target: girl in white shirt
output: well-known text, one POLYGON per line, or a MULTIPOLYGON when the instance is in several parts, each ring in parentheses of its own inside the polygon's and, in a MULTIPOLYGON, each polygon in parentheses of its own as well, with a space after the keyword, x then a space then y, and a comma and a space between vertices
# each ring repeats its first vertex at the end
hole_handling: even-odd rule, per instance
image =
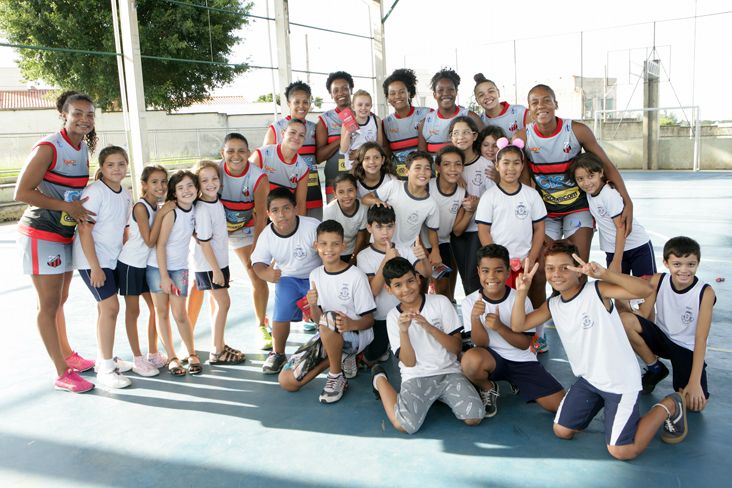
POLYGON ((394 179, 397 179, 391 164, 388 162, 386 153, 382 147, 377 142, 366 142, 357 152, 355 161, 352 168, 351 172, 357 180, 358 197, 361 198, 367 194, 376 191, 385 184, 394 179))
POLYGON ((344 155, 344 164, 347 171, 351 169, 356 156, 356 151, 366 142, 376 142, 381 146, 383 143, 383 133, 381 120, 374 114, 371 111, 373 105, 371 95, 364 90, 357 90, 352 97, 351 110, 359 127, 356 131, 351 132, 346 124, 342 125, 340 148, 340 153, 344 155))

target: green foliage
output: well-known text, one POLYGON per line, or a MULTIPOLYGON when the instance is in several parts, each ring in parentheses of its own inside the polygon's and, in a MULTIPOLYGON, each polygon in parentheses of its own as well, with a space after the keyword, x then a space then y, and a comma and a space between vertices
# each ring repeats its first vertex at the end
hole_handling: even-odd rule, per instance
POLYGON ((663 111, 659 118, 659 126, 675 126, 679 125, 679 123, 676 114, 672 112, 671 113, 663 111))
MULTIPOLYGON (((208 0, 208 6, 226 11, 197 8, 160 0, 137 0, 141 55, 225 63, 234 46, 241 40, 235 33, 249 22, 244 15, 251 9, 251 3, 241 3, 236 0, 208 0)), ((50 47, 111 52, 115 50, 110 0, 43 1, 39 0, 0 0, 0 30, 11 43, 50 47)), ((116 57, 110 56, 25 49, 19 49, 19 67, 27 80, 41 80, 63 89, 73 89, 87 93, 103 108, 120 107, 120 97, 116 57)), ((246 65, 235 66, 142 59, 146 105, 171 110, 205 100, 211 89, 232 82, 235 76, 248 70, 246 65)))
MULTIPOLYGON (((273 99, 273 95, 270 91, 270 93, 264 94, 259 96, 256 100, 256 102, 265 103, 272 103, 273 99)), ((276 95, 276 102, 279 106, 281 99, 280 95, 276 95)))

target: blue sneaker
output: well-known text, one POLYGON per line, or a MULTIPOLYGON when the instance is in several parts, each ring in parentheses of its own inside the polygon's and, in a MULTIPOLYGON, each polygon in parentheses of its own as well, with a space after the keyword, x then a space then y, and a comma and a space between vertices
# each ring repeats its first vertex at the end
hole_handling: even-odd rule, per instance
POLYGON ((308 320, 308 321, 303 322, 303 327, 304 331, 309 332, 315 331, 318 329, 318 325, 314 322, 312 320, 308 320))

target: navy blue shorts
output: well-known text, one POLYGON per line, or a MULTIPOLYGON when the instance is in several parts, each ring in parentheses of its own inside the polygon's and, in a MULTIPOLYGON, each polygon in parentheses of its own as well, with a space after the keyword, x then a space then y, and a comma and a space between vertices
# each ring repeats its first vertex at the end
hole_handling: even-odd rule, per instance
POLYGON ((120 295, 125 296, 139 296, 144 293, 149 292, 146 276, 146 268, 137 268, 118 261, 118 263, 115 272, 120 295))
MULTIPOLYGON (((687 385, 690 377, 693 361, 693 351, 685 348, 675 343, 654 323, 641 316, 636 315, 641 325, 642 329, 641 336, 653 353, 662 358, 669 359, 672 365, 673 391, 677 391, 687 385)), ((707 386, 706 362, 702 371, 700 383, 706 398, 710 398, 707 386)))
POLYGON ((228 265, 220 270, 224 277, 224 284, 223 286, 213 283, 213 271, 195 272, 195 278, 196 288, 201 291, 216 289, 229 289, 230 271, 228 265))
POLYGON ((532 402, 539 398, 551 395, 563 390, 562 385, 537 361, 514 361, 505 359, 489 347, 484 347, 493 357, 496 364, 496 368, 490 375, 491 381, 507 381, 519 388, 519 397, 526 402, 532 402))
POLYGON ((310 287, 310 282, 308 278, 285 277, 283 275, 275 285, 275 295, 273 315, 273 321, 278 322, 302 321, 302 311, 297 307, 296 302, 308 293, 310 287))
POLYGON ((105 276, 105 281, 102 287, 98 288, 91 286, 90 269, 79 269, 78 271, 82 279, 98 303, 112 296, 117 294, 118 288, 115 274, 115 270, 108 268, 102 268, 105 276))
MULTIPOLYGON (((630 250, 624 251, 621 263, 621 270, 623 274, 631 274, 637 277, 651 276, 657 273, 653 247, 650 240, 646 244, 630 250)), ((606 263, 609 266, 613 259, 615 253, 606 253, 606 263)))
POLYGON ((555 417, 554 422, 561 426, 578 431, 585 430, 597 413, 604 407, 604 417, 605 437, 607 445, 625 445, 634 443, 635 434, 640 417, 638 400, 639 392, 619 393, 609 393, 596 388, 583 378, 579 378, 570 388, 561 403, 555 417))

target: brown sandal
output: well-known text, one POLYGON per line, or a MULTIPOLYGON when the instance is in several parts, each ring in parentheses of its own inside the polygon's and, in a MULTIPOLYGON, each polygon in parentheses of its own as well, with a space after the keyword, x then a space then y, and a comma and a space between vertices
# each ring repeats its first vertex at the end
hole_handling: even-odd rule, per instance
POLYGON ((167 366, 168 370, 171 375, 176 376, 183 376, 186 374, 186 370, 182 367, 180 361, 177 357, 173 357, 168 359, 167 366))
POLYGON ((212 352, 209 355, 208 363, 212 365, 234 365, 243 363, 246 359, 246 356, 241 352, 236 352, 227 346, 225 346, 223 352, 217 354, 212 352))
POLYGON ((198 375, 202 373, 203 369, 200 359, 196 353, 193 353, 188 356, 188 367, 187 372, 191 375, 198 375), (190 359, 194 357, 200 360, 196 363, 192 362, 190 359))

